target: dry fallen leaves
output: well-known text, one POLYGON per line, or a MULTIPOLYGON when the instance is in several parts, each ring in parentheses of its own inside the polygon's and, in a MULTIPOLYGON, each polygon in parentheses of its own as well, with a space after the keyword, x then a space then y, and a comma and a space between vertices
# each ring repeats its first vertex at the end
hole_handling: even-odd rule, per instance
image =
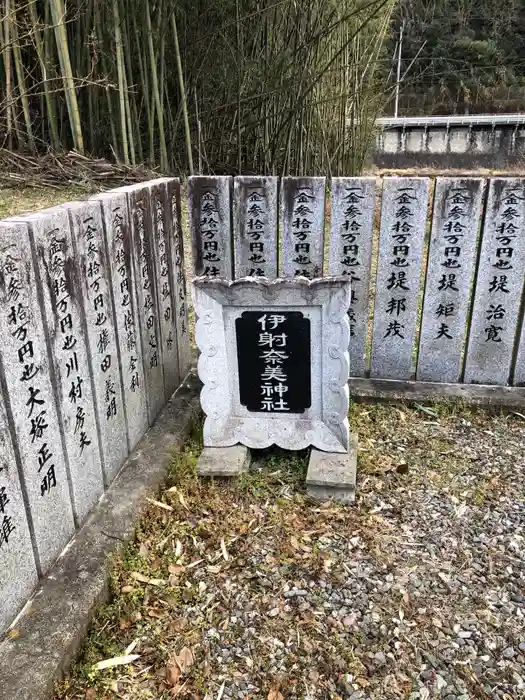
POLYGON ((155 586, 161 586, 165 585, 165 580, 161 579, 150 578, 138 572, 131 572, 130 576, 137 581, 155 586))
POLYGON ((267 700, 284 700, 284 696, 280 693, 279 689, 280 688, 270 689, 267 700))
POLYGON ((193 655, 191 651, 188 647, 183 647, 179 654, 174 657, 174 661, 180 667, 181 674, 185 674, 194 663, 194 659, 193 655))
POLYGON ((164 503, 147 497, 146 500, 152 504, 158 507, 167 511, 171 512, 174 510, 172 506, 169 505, 164 503))
POLYGON ((183 572, 185 567, 183 565, 177 564, 175 565, 170 565, 168 566, 168 570, 170 574, 178 575, 182 573, 183 572))
POLYGON ((181 675, 181 671, 178 665, 175 660, 171 660, 166 668, 166 680, 167 684, 173 687, 177 686, 181 675))
POLYGON ((141 656, 138 654, 130 654, 124 656, 114 657, 97 663, 92 666, 93 670, 102 670, 113 667, 122 665, 126 665, 131 663, 139 658, 141 656))
POLYGON ((149 583, 149 578, 138 572, 133 572, 130 574, 132 578, 140 582, 147 583, 149 583))

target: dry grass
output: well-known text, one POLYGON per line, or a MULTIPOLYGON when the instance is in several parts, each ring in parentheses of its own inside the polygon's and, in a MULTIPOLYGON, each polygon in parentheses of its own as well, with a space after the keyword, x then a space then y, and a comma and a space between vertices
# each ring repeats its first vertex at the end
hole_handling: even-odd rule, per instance
POLYGON ((67 202, 71 200, 80 199, 96 191, 94 187, 81 187, 72 185, 67 187, 62 187, 52 188, 48 187, 8 188, 0 190, 0 220, 9 217, 40 210, 67 202))
POLYGON ((112 565, 112 601, 99 609, 84 646, 68 678, 57 688, 55 700, 206 698, 368 698, 372 700, 439 697, 444 684, 450 697, 515 699, 523 696, 519 678, 522 604, 514 605, 524 573, 523 553, 506 543, 518 543, 523 529, 516 511, 523 499, 524 423, 520 415, 496 415, 443 404, 431 407, 353 405, 350 422, 360 435, 358 498, 356 508, 310 502, 303 491, 307 456, 270 451, 257 458, 256 469, 235 482, 200 481, 193 470, 200 447, 197 435, 173 461, 169 481, 137 529, 136 541, 112 565), (133 662, 107 670, 96 670, 95 664, 130 652, 137 655, 133 662), (458 643, 460 630, 472 630, 473 646, 458 643), (513 661, 506 661, 501 652, 509 646, 516 650, 513 661))

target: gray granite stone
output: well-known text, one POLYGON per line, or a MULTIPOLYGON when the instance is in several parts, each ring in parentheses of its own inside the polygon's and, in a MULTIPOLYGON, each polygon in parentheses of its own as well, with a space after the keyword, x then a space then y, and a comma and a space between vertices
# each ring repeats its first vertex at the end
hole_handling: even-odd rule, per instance
POLYGON ((239 278, 247 276, 263 276, 271 279, 278 277, 277 260, 278 244, 277 240, 278 188, 278 177, 241 176, 234 179, 234 199, 233 203, 234 225, 235 278, 239 278))
POLYGON ((44 324, 50 348, 57 392, 57 401, 68 461, 74 513, 78 524, 82 523, 88 513, 98 501, 104 490, 102 463, 91 380, 85 329, 83 321, 81 281, 73 250, 68 211, 58 207, 28 217, 32 246, 43 302, 44 324))
POLYGON ((525 239, 523 235, 525 220, 525 180, 521 178, 495 178, 490 180, 490 185, 483 231, 472 314, 465 370, 465 383, 505 385, 509 384, 516 332, 522 297, 525 262, 525 239))
POLYGON ((59 554, 74 532, 74 523, 66 461, 61 438, 46 346, 42 316, 37 294, 37 286, 33 264, 27 224, 14 221, 3 221, 0 225, 0 362, 7 393, 4 397, 11 426, 13 441, 16 445, 21 467, 20 476, 31 518, 31 526, 36 547, 37 565, 41 571, 46 571, 59 554))
POLYGON ((169 243, 170 229, 170 223, 172 212, 165 181, 153 181, 150 185, 153 220, 153 255, 155 271, 159 325, 166 399, 170 397, 179 385, 180 379, 178 354, 177 331, 175 323, 174 303, 172 286, 173 278, 169 243))
POLYGON ((306 482, 307 486, 315 486, 327 488, 349 489, 355 493, 357 462, 357 436, 351 433, 350 438, 348 451, 344 453, 330 453, 314 449, 311 450, 308 470, 306 478, 306 482))
POLYGON ((151 425, 166 402, 162 357, 156 300, 156 284, 152 254, 152 223, 150 193, 148 188, 139 185, 127 188, 131 212, 133 251, 132 257, 137 281, 138 303, 147 398, 149 421, 151 425))
POLYGON ((320 501, 334 501, 346 505, 351 504, 355 502, 355 487, 337 487, 313 485, 307 485, 307 495, 311 498, 320 501))
POLYGON ((349 347, 351 376, 361 377, 365 376, 368 368, 366 348, 367 344, 369 307, 369 294, 375 202, 375 178, 332 178, 331 218, 331 233, 328 275, 347 275, 351 282, 350 333, 350 343, 349 347))
POLYGON ((187 375, 191 364, 191 348, 189 334, 187 293, 184 254, 184 233, 182 228, 181 205, 181 191, 179 179, 169 178, 166 183, 169 201, 171 202, 171 212, 169 234, 169 245, 173 283, 175 319, 176 324, 179 367, 181 381, 187 375))
POLYGON ((130 450, 134 448, 148 428, 148 413, 138 306, 137 279, 132 259, 134 247, 132 239, 128 199, 125 192, 103 194, 96 198, 101 202, 108 252, 108 256, 112 290, 115 307, 116 328, 120 351, 120 360, 130 446, 130 450))
MULTIPOLYGON (((348 409, 348 362, 350 282, 345 279, 319 279, 311 282, 303 278, 270 281, 263 278, 249 278, 231 282, 198 278, 192 282, 192 296, 197 317, 196 342, 201 353, 198 364, 199 377, 202 381, 201 404, 206 417, 203 433, 205 447, 224 447, 240 443, 252 448, 263 448, 276 444, 286 449, 297 450, 313 445, 328 452, 346 452, 349 444, 348 409), (296 311, 310 321, 311 391, 311 405, 301 412, 287 413, 288 408, 277 409, 261 405, 261 411, 250 411, 241 403, 236 330, 236 321, 244 312, 254 310, 270 317, 277 312, 296 311)), ((264 380, 260 383, 277 381, 287 391, 286 379, 272 377, 264 380)), ((266 336, 263 342, 273 348, 273 340, 266 336)), ((278 347, 286 347, 286 336, 279 341, 278 347)), ((279 370, 280 355, 273 360, 279 370)))
POLYGON ((281 268, 283 277, 291 277, 302 276, 312 279, 323 276, 324 245, 325 189, 326 177, 283 177, 281 183, 281 205, 282 261, 281 268))
POLYGON ((0 585, 0 598, 3 602, 0 606, 0 638, 29 596, 38 581, 32 545, 19 479, 15 456, 9 432, 2 396, 0 394, 0 560, 1 564, 0 585))
POLYGON ((519 340, 518 339, 519 345, 514 369, 513 384, 515 386, 525 386, 525 323, 523 323, 519 340))
POLYGON ((372 378, 407 379, 412 378, 415 334, 417 321, 421 279, 422 256, 427 217, 429 178, 408 178, 386 177, 384 181, 381 215, 378 267, 376 281, 371 367, 372 378))
POLYGON ((234 477, 249 470, 251 455, 249 449, 242 445, 232 445, 234 446, 217 448, 211 447, 204 447, 197 461, 197 473, 203 477, 234 477))
MULTIPOLYGON (((105 483, 111 482, 127 457, 129 448, 127 432, 127 424, 120 369, 121 362, 116 333, 114 310, 111 292, 110 269, 106 247, 100 203, 94 199, 83 202, 72 202, 65 207, 69 213, 73 236, 73 244, 80 276, 80 286, 86 322, 87 338, 97 413, 105 483)), ((78 387, 78 380, 73 390, 78 394, 83 391, 84 386, 78 387)))
POLYGON ((455 383, 460 381, 467 326, 467 315, 470 304, 472 282, 475 269, 484 180, 478 179, 438 178, 436 186, 425 290, 417 372, 417 380, 455 383))
POLYGON ((233 259, 231 213, 232 178, 227 176, 191 176, 188 181, 189 199, 190 225, 194 269, 195 275, 204 275, 214 278, 218 277, 231 280, 233 276, 233 259))

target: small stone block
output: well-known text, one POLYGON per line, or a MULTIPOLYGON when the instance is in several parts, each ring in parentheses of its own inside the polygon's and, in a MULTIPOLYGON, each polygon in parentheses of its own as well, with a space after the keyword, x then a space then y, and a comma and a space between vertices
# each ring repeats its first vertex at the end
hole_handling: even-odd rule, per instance
POLYGON ((332 499, 344 503, 352 503, 355 499, 356 474, 357 462, 357 439, 356 435, 351 435, 349 450, 345 453, 333 453, 325 452, 315 449, 311 450, 309 465, 306 480, 308 495, 319 500, 325 500, 332 499))
POLYGON ((251 455, 249 449, 242 445, 235 445, 230 447, 205 447, 199 457, 197 464, 197 472, 199 476, 208 477, 214 476, 221 477, 234 477, 248 470, 251 460, 251 455))

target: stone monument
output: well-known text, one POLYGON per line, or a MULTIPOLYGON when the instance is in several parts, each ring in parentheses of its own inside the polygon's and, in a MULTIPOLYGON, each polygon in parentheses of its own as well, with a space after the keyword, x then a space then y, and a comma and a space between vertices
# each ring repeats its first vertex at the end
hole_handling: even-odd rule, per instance
POLYGON ((231 476, 247 468, 249 461, 248 448, 260 449, 275 445, 292 451, 312 447, 307 483, 310 494, 321 498, 332 497, 347 502, 353 500, 355 489, 355 444, 349 430, 348 418, 349 336, 350 281, 344 278, 290 279, 243 278, 235 281, 199 277, 192 282, 192 296, 197 319, 196 342, 200 352, 198 371, 202 383, 201 404, 206 417, 204 425, 204 449, 198 464, 200 475, 231 476))

